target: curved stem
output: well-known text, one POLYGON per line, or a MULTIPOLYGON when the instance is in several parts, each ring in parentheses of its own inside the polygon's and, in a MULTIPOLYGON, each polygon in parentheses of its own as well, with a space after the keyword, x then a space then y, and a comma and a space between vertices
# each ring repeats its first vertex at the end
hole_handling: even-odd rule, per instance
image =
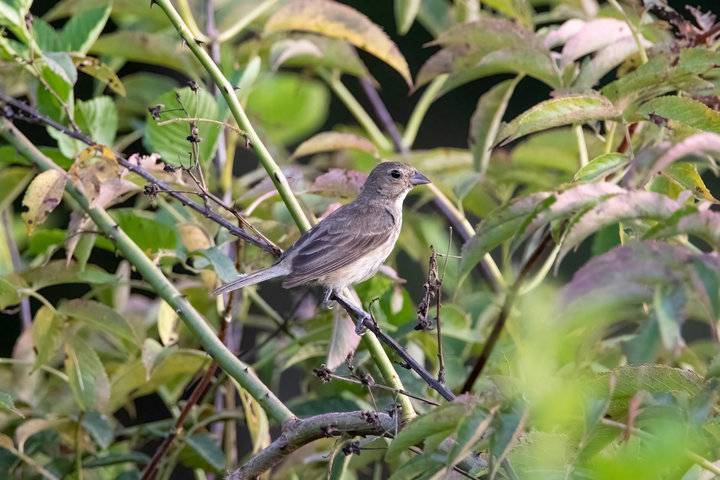
MULTIPOLYGON (((86 197, 68 182, 66 190, 95 223, 115 244, 120 252, 137 270, 159 295, 175 310, 191 332, 195 335, 204 347, 227 373, 234 378, 258 401, 271 417, 280 423, 295 418, 294 414, 281 402, 267 386, 262 383, 249 366, 238 359, 228 350, 202 316, 163 274, 151 260, 116 223, 103 208, 91 208, 86 197)), ((9 121, 2 120, 0 135, 43 170, 56 169, 62 171, 54 162, 43 154, 9 121)))
POLYGON ((385 136, 369 115, 352 94, 345 86, 340 79, 340 72, 336 71, 329 73, 321 70, 320 75, 327 83, 370 136, 380 150, 388 151, 392 151, 393 147, 391 142, 385 136))
POLYGON ((443 86, 449 75, 444 74, 436 77, 424 91, 420 99, 414 109, 407 124, 402 143, 405 148, 411 148, 415 140, 420 126, 430 106, 434 100, 436 95, 443 86))
POLYGON ((154 0, 159 5, 197 59, 219 87, 233 117, 240 128, 245 131, 247 136, 256 152, 258 159, 271 179, 293 219, 301 231, 307 231, 311 227, 297 199, 290 188, 287 179, 276 163, 253 127, 241 105, 233 87, 207 52, 199 45, 187 26, 169 0, 154 0))
POLYGON ((261 3, 239 20, 229 28, 217 36, 216 41, 219 43, 223 43, 231 39, 249 25, 253 21, 272 7, 279 1, 277 0, 266 0, 265 2, 261 3))

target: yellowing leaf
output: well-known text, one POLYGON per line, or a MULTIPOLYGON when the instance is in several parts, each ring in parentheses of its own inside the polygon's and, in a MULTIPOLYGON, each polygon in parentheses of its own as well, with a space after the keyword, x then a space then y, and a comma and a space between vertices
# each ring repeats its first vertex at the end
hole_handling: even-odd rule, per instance
POLYGON ((77 156, 69 171, 73 183, 84 192, 90 203, 91 207, 99 206, 104 207, 125 193, 137 188, 133 183, 123 180, 119 166, 113 152, 105 145, 95 145, 82 150, 77 156))
POLYGON ((167 346, 176 343, 179 338, 179 334, 174 330, 179 317, 172 307, 164 301, 162 301, 159 306, 157 325, 159 335, 163 345, 167 346))
POLYGON ((322 132, 305 141, 299 145, 293 154, 293 157, 299 157, 316 153, 347 148, 358 149, 377 156, 378 152, 374 144, 365 138, 351 133, 333 132, 322 132))
POLYGON ((399 72, 411 87, 412 81, 408 65, 398 48, 382 30, 365 16, 351 7, 338 3, 325 0, 296 0, 278 10, 268 21, 265 27, 265 33, 286 30, 299 30, 316 32, 332 37, 342 38, 378 57, 399 72))
POLYGON ((23 206, 28 207, 28 211, 22 213, 22 217, 27 229, 28 235, 32 235, 36 225, 40 224, 46 220, 48 216, 60 202, 67 182, 67 177, 64 172, 57 170, 49 170, 39 174, 31 183, 26 192, 22 202, 23 206))
POLYGON ((189 252, 210 248, 212 245, 206 233, 200 226, 187 223, 178 226, 178 228, 182 242, 189 252))
POLYGON ((74 59, 78 70, 100 81, 105 84, 114 92, 124 97, 126 96, 126 91, 123 84, 113 69, 113 68, 106 64, 101 62, 97 58, 86 56, 81 57, 75 57, 74 59))

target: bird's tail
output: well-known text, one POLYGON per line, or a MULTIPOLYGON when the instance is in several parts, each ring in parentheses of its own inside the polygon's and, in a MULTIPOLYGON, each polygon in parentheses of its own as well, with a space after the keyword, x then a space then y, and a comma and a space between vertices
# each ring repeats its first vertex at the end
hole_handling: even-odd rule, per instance
POLYGON ((214 291, 213 290, 213 295, 219 295, 251 285, 259 283, 269 279, 288 274, 287 268, 281 263, 279 263, 264 269, 259 270, 250 274, 244 275, 237 279, 223 285, 214 291))

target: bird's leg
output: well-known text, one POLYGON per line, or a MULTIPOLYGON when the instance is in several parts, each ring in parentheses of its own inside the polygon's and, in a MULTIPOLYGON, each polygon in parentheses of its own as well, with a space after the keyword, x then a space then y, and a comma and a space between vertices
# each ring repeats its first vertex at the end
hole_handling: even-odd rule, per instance
POLYGON ((360 307, 356 305, 347 297, 337 290, 333 292, 338 303, 351 312, 357 319, 355 331, 358 335, 363 335, 367 329, 363 324, 366 319, 371 319, 371 316, 360 307))
POLYGON ((324 296, 322 302, 322 306, 327 309, 331 309, 333 308, 334 300, 331 300, 331 297, 334 293, 337 297, 340 294, 334 290, 330 288, 329 288, 325 290, 324 296))

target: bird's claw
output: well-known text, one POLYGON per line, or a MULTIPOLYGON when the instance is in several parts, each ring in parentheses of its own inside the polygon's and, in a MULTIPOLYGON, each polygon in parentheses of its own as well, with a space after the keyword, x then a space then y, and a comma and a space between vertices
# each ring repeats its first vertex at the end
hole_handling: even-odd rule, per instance
POLYGON ((364 326, 364 322, 366 319, 370 319, 370 315, 365 314, 360 316, 359 317, 357 321, 355 329, 355 333, 360 336, 364 335, 368 329, 364 326))
POLYGON ((322 307, 329 310, 333 309, 334 306, 336 302, 333 300, 331 300, 327 299, 322 302, 322 307))

